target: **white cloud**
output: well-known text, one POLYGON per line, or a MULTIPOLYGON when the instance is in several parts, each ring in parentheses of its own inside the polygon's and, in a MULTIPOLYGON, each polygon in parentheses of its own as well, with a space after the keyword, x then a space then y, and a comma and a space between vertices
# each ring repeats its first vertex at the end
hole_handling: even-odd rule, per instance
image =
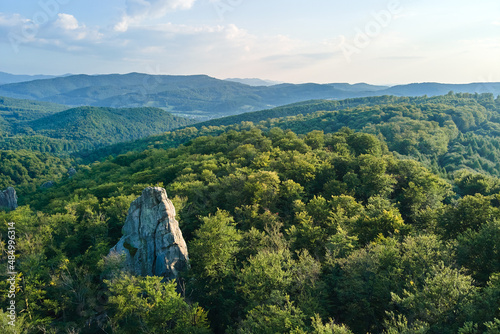
POLYGON ((127 31, 130 25, 137 24, 147 19, 155 19, 160 18, 173 11, 190 9, 194 4, 196 0, 126 0, 127 9, 120 22, 114 26, 114 30, 118 32, 123 32, 127 31))
POLYGON ((7 27, 13 27, 18 26, 24 24, 30 20, 27 19, 22 17, 21 15, 17 14, 10 14, 0 13, 0 26, 7 27))
MULTIPOLYGON (((56 39, 62 40, 62 46, 75 41, 93 42, 100 41, 105 35, 96 27, 88 27, 84 24, 79 23, 79 22, 74 15, 63 13, 59 13, 56 21, 47 28, 41 36, 41 38, 56 39)), ((75 50, 75 47, 82 47, 79 45, 68 46, 68 50, 75 50)))
POLYGON ((55 25, 60 27, 65 30, 75 30, 81 27, 80 26, 78 22, 78 21, 73 15, 61 13, 62 14, 58 14, 58 18, 55 23, 55 25))

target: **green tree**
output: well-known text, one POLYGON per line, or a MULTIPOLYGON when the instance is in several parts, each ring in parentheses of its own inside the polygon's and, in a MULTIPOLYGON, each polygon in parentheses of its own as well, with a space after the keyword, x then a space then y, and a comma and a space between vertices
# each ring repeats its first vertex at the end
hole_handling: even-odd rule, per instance
POLYGON ((135 333, 139 332, 148 333, 182 333, 205 334, 210 333, 206 312, 195 304, 188 305, 176 291, 176 281, 163 283, 161 277, 137 277, 126 275, 119 278, 105 282, 109 287, 110 294, 109 301, 111 308, 111 326, 116 333, 135 333))
POLYGON ((226 326, 231 325, 231 317, 240 310, 238 305, 239 299, 235 291, 236 269, 236 256, 240 249, 239 245, 242 235, 236 228, 233 219, 228 212, 219 210, 215 215, 202 218, 203 224, 195 233, 196 237, 189 245, 192 279, 188 285, 188 289, 192 290, 197 299, 209 312, 209 317, 217 331, 222 331, 226 326))

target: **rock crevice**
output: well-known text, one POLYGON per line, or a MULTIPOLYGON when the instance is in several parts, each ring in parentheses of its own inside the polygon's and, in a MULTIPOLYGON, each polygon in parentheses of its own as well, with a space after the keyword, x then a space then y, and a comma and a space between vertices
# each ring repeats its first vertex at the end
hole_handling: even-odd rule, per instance
POLYGON ((178 223, 175 217, 175 209, 172 202, 168 198, 165 189, 157 187, 149 187, 144 190, 141 196, 132 203, 122 230, 123 236, 118 243, 111 249, 110 253, 125 254, 125 269, 137 275, 146 276, 162 276, 168 279, 176 279, 180 271, 186 270, 189 266, 189 261, 187 247, 178 223))

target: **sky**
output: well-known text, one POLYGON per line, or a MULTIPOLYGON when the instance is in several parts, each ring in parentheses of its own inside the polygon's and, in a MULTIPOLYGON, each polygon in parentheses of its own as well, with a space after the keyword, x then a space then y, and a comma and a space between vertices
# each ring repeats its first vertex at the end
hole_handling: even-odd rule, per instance
POLYGON ((459 0, 253 0, 26 0, 19 1, 0 0, 0 71, 17 74, 99 74, 139 72, 143 73, 181 75, 204 74, 219 78, 258 78, 284 82, 302 83, 365 82, 373 84, 400 84, 416 82, 466 83, 471 82, 500 82, 500 0, 463 1, 459 0))

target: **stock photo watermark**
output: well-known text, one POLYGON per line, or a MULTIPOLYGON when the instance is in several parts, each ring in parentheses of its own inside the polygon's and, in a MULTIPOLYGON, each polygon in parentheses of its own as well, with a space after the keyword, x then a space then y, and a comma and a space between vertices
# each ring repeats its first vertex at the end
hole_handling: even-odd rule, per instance
POLYGON ((232 12, 238 7, 243 4, 244 0, 217 0, 213 2, 212 3, 212 4, 218 16, 221 21, 225 19, 225 14, 228 12, 232 12))
POLYGON ((18 53, 20 45, 27 43, 33 40, 39 32, 41 27, 47 24, 51 20, 55 18, 60 12, 61 6, 67 4, 72 0, 40 0, 38 2, 39 10, 34 13, 31 19, 26 21, 21 28, 21 32, 9 32, 8 37, 9 41, 15 53, 18 53))
POLYGON ((17 315, 16 302, 17 281, 16 262, 16 230, 14 222, 8 223, 7 244, 7 278, 8 288, 7 295, 9 303, 7 307, 8 324, 15 327, 17 315))
POLYGON ((384 9, 371 13, 371 20, 367 22, 363 28, 356 28, 354 37, 350 41, 343 37, 339 46, 346 60, 350 63, 352 60, 353 55, 361 53, 363 49, 367 48, 371 43, 375 39, 381 35, 384 29, 388 27, 403 10, 401 1, 397 0, 391 0, 384 9))

